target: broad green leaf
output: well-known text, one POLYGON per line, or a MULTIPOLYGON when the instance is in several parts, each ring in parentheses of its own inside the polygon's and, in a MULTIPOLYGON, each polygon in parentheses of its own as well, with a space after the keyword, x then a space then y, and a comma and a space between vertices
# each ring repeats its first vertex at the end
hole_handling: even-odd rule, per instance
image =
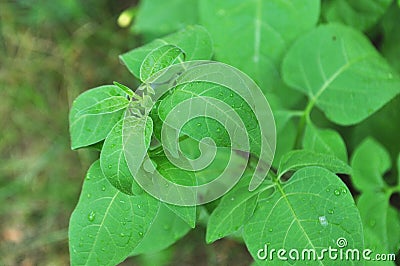
POLYGON ((316 151, 314 152, 329 154, 334 155, 338 158, 344 162, 348 161, 346 146, 342 138, 338 132, 330 129, 320 129, 313 125, 312 123, 308 123, 306 127, 303 139, 303 148, 309 150, 316 151))
POLYGON ((94 144, 106 138, 107 135, 114 126, 120 119, 129 102, 126 98, 126 92, 117 86, 111 85, 105 85, 87 91, 78 96, 74 101, 71 108, 69 116, 71 143, 72 149, 76 149, 94 144))
POLYGON ((206 241, 210 243, 231 234, 235 232, 247 222, 253 214, 255 208, 257 203, 258 196, 261 190, 263 190, 264 186, 268 186, 268 184, 263 185, 257 189, 252 191, 248 190, 250 178, 249 176, 244 176, 235 187, 222 197, 221 201, 214 211, 210 215, 207 225, 206 241))
POLYGON ((353 27, 361 31, 365 31, 371 28, 380 19, 392 2, 392 0, 359 0, 355 1, 351 0, 331 0, 327 1, 322 1, 322 5, 323 15, 325 19, 329 22, 337 22, 345 24, 353 27))
MULTIPOLYGON (((113 128, 108 135, 104 143, 100 156, 100 162, 102 171, 104 175, 113 186, 124 193, 128 194, 132 194, 132 186, 135 181, 130 171, 126 161, 125 154, 123 148, 123 138, 122 136, 124 119, 121 119, 113 128)), ((152 123, 151 118, 147 120, 147 125, 145 130, 146 134, 146 143, 148 147, 151 139, 152 129, 152 123)), ((139 130, 138 127, 133 126, 131 130, 139 130)), ((141 125, 138 121, 137 125, 141 125)))
POLYGON ((198 12, 197 11, 198 0, 169 0, 167 8, 164 0, 142 0, 139 4, 138 12, 132 30, 136 32, 148 35, 157 36, 170 33, 174 31, 179 30, 185 26, 195 24, 197 23, 198 12))
MULTIPOLYGON (((221 100, 235 110, 235 115, 244 122, 244 126, 250 140, 250 151, 257 155, 260 151, 261 139, 258 122, 250 106, 244 101, 242 97, 233 92, 229 89, 220 85, 202 82, 188 83, 183 85, 179 85, 172 93, 163 99, 158 108, 158 114, 163 122, 171 112, 177 112, 173 109, 181 103, 189 99, 198 99, 205 102, 203 104, 207 110, 209 116, 214 112, 221 114, 225 112, 217 106, 210 100, 207 97, 213 98, 221 100)), ((206 137, 212 138, 218 147, 230 147, 231 143, 228 132, 223 125, 214 119, 207 117, 197 117, 192 119, 181 128, 181 133, 187 135, 196 140, 199 141, 206 137)), ((234 120, 233 111, 231 116, 224 116, 230 121, 227 121, 236 124, 239 122, 234 120)), ((242 138, 240 141, 243 142, 242 138)))
POLYGON ((392 252, 395 252, 400 250, 400 215, 399 211, 395 208, 391 206, 389 206, 387 214, 387 223, 388 241, 388 245, 389 249, 388 250, 392 252))
POLYGON ((378 110, 400 92, 400 80, 398 76, 364 36, 353 29, 340 25, 331 24, 320 26, 297 40, 289 50, 284 59, 282 69, 284 81, 290 86, 300 91, 308 96, 311 104, 319 107, 330 120, 341 125, 351 125, 360 122, 378 110))
POLYGON ((351 161, 351 165, 353 169, 353 173, 351 176, 352 182, 357 190, 362 191, 379 191, 385 188, 386 184, 382 178, 383 174, 390 169, 391 165, 391 161, 389 156, 386 150, 381 145, 371 138, 368 138, 364 140, 354 152, 351 161))
POLYGON ((99 161, 96 161, 90 168, 85 179, 79 202, 71 216, 69 230, 69 238, 71 262, 72 265, 115 265, 123 261, 138 244, 142 242, 144 236, 157 213, 159 203, 153 198, 146 194, 138 196, 129 196, 119 191, 109 184, 107 180, 102 174, 99 161))
MULTIPOLYGON (((196 185, 196 178, 194 173, 189 171, 185 171, 177 167, 170 162, 165 155, 159 155, 157 156, 153 156, 152 159, 157 165, 157 169, 161 174, 165 178, 173 182, 174 183, 188 186, 192 186, 196 185)), ((179 217, 188 224, 191 228, 195 228, 196 218, 196 206, 181 206, 169 204, 165 203, 165 206, 171 210, 179 217)))
POLYGON ((282 156, 279 166, 278 171, 278 177, 280 177, 286 173, 290 171, 294 171, 308 166, 318 166, 323 167, 335 173, 339 173, 350 174, 352 170, 346 163, 336 157, 337 156, 322 153, 318 153, 306 150, 294 150, 282 156))
MULTIPOLYGON (((306 167, 296 172, 290 180, 283 184, 278 184, 274 194, 267 200, 259 203, 252 217, 245 226, 243 235, 247 247, 252 255, 259 265, 269 265, 270 260, 260 260, 257 255, 264 256, 264 248, 267 247, 268 252, 273 249, 278 250, 282 248, 288 250, 297 248, 300 252, 304 249, 315 249, 318 255, 323 248, 336 248, 336 241, 340 238, 346 239, 347 243, 346 248, 356 248, 362 250, 363 246, 362 229, 361 219, 350 192, 339 178, 331 172, 323 168, 317 167, 306 167)), ((320 261, 318 265, 336 265, 336 262, 325 256, 324 260, 320 261)), ((295 261, 291 260, 286 252, 285 256, 289 258, 286 263, 297 265, 303 265, 304 261, 299 260, 295 261)), ((345 265, 355 265, 358 263, 354 261, 345 265)), ((274 259, 278 260, 275 253, 274 259)))
POLYGON ((388 228, 387 219, 389 203, 388 201, 389 199, 384 193, 368 192, 364 192, 357 200, 357 205, 363 224, 365 244, 365 247, 370 249, 376 252, 388 252, 388 228))
POLYGON ((276 132, 277 138, 275 154, 274 153, 273 167, 278 168, 280 160, 281 160, 282 156, 292 150, 295 145, 296 138, 297 126, 293 118, 294 117, 294 113, 290 111, 284 110, 279 110, 277 111, 273 111, 276 124, 276 132))
POLYGON ((232 65, 243 71, 256 81, 264 91, 272 91, 282 87, 279 68, 283 54, 296 37, 312 28, 317 23, 319 16, 319 0, 296 0, 292 1, 274 0, 269 1, 257 0, 242 1, 238 0, 225 0, 221 1, 203 0, 200 4, 200 21, 209 31, 214 41, 215 53, 216 60, 232 65))
POLYGON ((174 243, 186 234, 190 229, 190 228, 186 223, 167 207, 163 204, 159 202, 159 209, 156 216, 154 221, 151 224, 149 229, 138 246, 131 252, 130 256, 134 256, 139 254, 148 253, 153 253, 161 250, 166 248, 174 243))
POLYGON ((150 77, 159 71, 173 64, 177 61, 184 61, 179 57, 185 53, 178 47, 173 45, 164 45, 153 50, 146 56, 141 65, 140 70, 140 81, 146 81, 150 77))
POLYGON ((381 25, 382 29, 381 33, 383 34, 383 38, 382 43, 380 49, 382 54, 387 60, 399 73, 400 71, 400 60, 397 59, 400 58, 400 49, 398 49, 398 44, 400 41, 400 27, 398 27, 399 23, 400 11, 400 7, 396 6, 395 2, 391 7, 389 7, 386 13, 382 19, 381 25))
POLYGON ((213 52, 212 49, 212 42, 209 34, 205 28, 200 26, 189 26, 180 31, 164 37, 161 39, 157 39, 145 45, 130 51, 124 54, 120 55, 120 59, 135 77, 140 78, 140 68, 147 55, 156 49, 166 45, 174 45, 183 51, 186 60, 197 60, 201 59, 205 60, 210 59, 213 52))

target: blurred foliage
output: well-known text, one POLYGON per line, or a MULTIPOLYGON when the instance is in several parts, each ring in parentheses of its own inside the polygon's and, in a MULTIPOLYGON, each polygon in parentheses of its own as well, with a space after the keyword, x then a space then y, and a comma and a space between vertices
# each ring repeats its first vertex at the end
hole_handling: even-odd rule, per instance
POLYGON ((121 30, 116 23, 117 16, 126 6, 127 1, 79 1, 75 0, 61 1, 44 1, 22 0, 0 2, 0 128, 0 218, 0 265, 68 265, 67 227, 70 214, 76 203, 85 171, 92 160, 95 152, 71 152, 68 134, 68 111, 71 100, 83 91, 101 83, 108 83, 116 77, 135 88, 136 83, 124 69, 120 67, 117 56, 135 45, 137 41, 125 30, 121 30))

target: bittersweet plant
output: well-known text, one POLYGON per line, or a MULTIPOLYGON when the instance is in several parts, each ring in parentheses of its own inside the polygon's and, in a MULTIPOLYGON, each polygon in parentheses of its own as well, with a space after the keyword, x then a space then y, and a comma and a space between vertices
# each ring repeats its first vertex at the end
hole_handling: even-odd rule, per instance
MULTIPOLYGON (((377 254, 400 254, 400 220, 399 207, 389 201, 400 192, 400 149, 398 140, 400 77, 390 56, 399 52, 389 48, 378 51, 364 33, 382 24, 385 32, 391 32, 398 21, 399 8, 391 1, 322 1, 312 0, 258 0, 246 1, 224 0, 179 0, 171 2, 148 0, 141 2, 133 29, 149 39, 159 37, 142 46, 121 55, 120 60, 143 85, 134 90, 117 82, 85 91, 73 102, 69 117, 72 149, 95 146, 101 150, 99 159, 88 170, 78 204, 71 217, 69 231, 71 265, 116 265, 130 256, 154 252, 167 248, 197 226, 206 226, 205 242, 210 243, 225 237, 242 238, 257 265, 315 264, 320 265, 362 265, 377 254), (385 139, 398 141, 385 147, 371 136, 386 144, 385 139), (212 183, 215 178, 225 174, 228 180, 212 183), (396 160, 398 170, 389 171, 396 160), (365 258, 363 250, 371 250, 365 258)), ((392 38, 385 36, 385 47, 390 47, 392 38)), ((393 265, 393 257, 388 256, 387 265, 393 265)))

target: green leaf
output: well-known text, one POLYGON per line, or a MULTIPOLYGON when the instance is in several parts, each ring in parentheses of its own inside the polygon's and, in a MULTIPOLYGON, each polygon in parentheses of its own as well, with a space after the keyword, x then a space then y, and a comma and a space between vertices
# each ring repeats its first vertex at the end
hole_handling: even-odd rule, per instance
POLYGON ((373 192, 366 192, 361 194, 357 201, 357 207, 358 207, 363 224, 365 243, 365 247, 369 248, 375 252, 388 252, 388 228, 387 219, 389 203, 388 201, 389 199, 385 194, 373 192))
POLYGON ((198 0, 172 0, 168 1, 168 6, 165 5, 165 1, 161 0, 142 0, 140 2, 138 12, 133 27, 133 31, 136 32, 158 36, 179 30, 186 25, 196 24, 198 17, 197 10, 198 0))
MULTIPOLYGON (((304 248, 313 249, 319 254, 323 248, 335 247, 337 239, 344 238, 348 241, 346 248, 357 248, 361 250, 363 247, 362 228, 360 216, 350 193, 343 182, 335 175, 326 169, 318 167, 309 167, 298 170, 287 183, 277 185, 276 191, 270 198, 258 205, 252 217, 245 226, 243 235, 247 247, 254 259, 261 265, 268 265, 269 260, 261 260, 256 256, 262 248, 261 255, 265 254, 263 249, 267 246, 268 252, 273 249, 278 250, 284 247, 289 253, 289 249, 297 249, 301 252, 304 248)), ((320 265, 336 265, 334 261, 330 261, 326 255, 325 260, 320 261, 320 265)), ((289 258, 287 262, 297 263, 289 258)), ((276 253, 274 259, 277 260, 276 253)))
POLYGON ((117 86, 123 90, 124 90, 127 95, 129 96, 133 96, 134 94, 134 92, 128 87, 122 84, 115 81, 112 83, 117 86))
MULTIPOLYGON (((132 194, 132 186, 135 181, 131 173, 127 164, 123 147, 123 135, 122 137, 124 119, 121 119, 113 128, 108 135, 104 143, 100 156, 100 162, 102 171, 104 175, 113 186, 122 192, 128 194, 132 194)), ((147 148, 150 144, 152 129, 152 122, 150 117, 146 122, 147 123, 145 131, 146 133, 146 141, 147 148)), ((144 125, 141 120, 132 118, 135 121, 131 121, 132 125, 132 130, 140 130, 139 126, 144 125)))
POLYGON ((144 59, 140 67, 140 80, 144 82, 150 77, 159 71, 173 64, 177 61, 184 61, 179 57, 185 53, 178 47, 174 45, 163 45, 165 46, 158 47, 152 50, 144 59))
MULTIPOLYGON (((158 155, 152 157, 152 161, 156 163, 157 169, 161 174, 165 178, 173 183, 188 186, 192 186, 196 185, 196 177, 194 173, 189 171, 186 171, 177 167, 169 161, 165 155, 158 155)), ((182 206, 170 204, 165 203, 165 205, 192 228, 194 228, 196 223, 196 206, 182 206)))
POLYGON ((316 151, 314 152, 329 154, 334 155, 338 158, 344 162, 348 161, 346 146, 342 138, 338 132, 330 129, 320 129, 313 125, 312 123, 308 123, 306 127, 303 139, 303 148, 309 150, 316 151))
POLYGON ((323 15, 328 22, 337 22, 351 26, 361 31, 365 31, 371 28, 380 19, 392 2, 392 0, 359 0, 355 1, 349 0, 332 0, 328 1, 322 1, 322 5, 323 15))
MULTIPOLYGON (((166 118, 171 112, 174 112, 174 108, 181 103, 189 99, 196 98, 204 102, 204 106, 209 106, 208 115, 214 114, 214 112, 222 113, 225 112, 217 108, 208 97, 221 100, 232 108, 243 121, 246 131, 250 140, 250 151, 257 155, 260 151, 261 139, 259 126, 255 115, 249 105, 244 101, 242 97, 231 90, 223 86, 204 82, 195 82, 177 86, 173 92, 162 100, 158 108, 158 115, 164 123, 166 118)), ((214 140, 217 147, 230 147, 231 145, 229 134, 222 124, 214 119, 207 117, 196 117, 187 122, 181 129, 181 134, 185 134, 198 141, 206 137, 210 137, 214 140)), ((225 118, 235 125, 236 123, 233 115, 225 118)))
POLYGON ((148 253, 153 253, 162 250, 166 248, 174 243, 186 234, 190 229, 188 225, 166 206, 164 204, 160 203, 158 211, 154 221, 151 224, 149 229, 138 246, 131 252, 130 256, 134 256, 139 254, 148 253))
POLYGON ((318 153, 306 150, 294 150, 282 156, 278 170, 278 177, 280 177, 289 171, 293 171, 309 166, 318 166, 323 167, 335 173, 339 173, 350 174, 352 170, 347 164, 333 155, 318 153))
POLYGON ((260 0, 243 1, 239 0, 225 0, 221 1, 203 0, 200 4, 200 21, 209 31, 214 41, 215 53, 216 60, 232 65, 243 71, 256 81, 265 92, 282 87, 279 71, 279 67, 283 55, 286 49, 297 36, 309 30, 317 23, 319 16, 319 0, 297 0, 288 2, 281 0, 266 1, 260 0))
POLYGON ((189 61, 202 59, 206 60, 211 58, 212 52, 212 42, 209 34, 205 28, 200 26, 189 26, 180 31, 167 36, 161 39, 157 39, 145 45, 130 51, 124 54, 120 55, 120 59, 135 77, 140 78, 140 68, 147 55, 154 50, 166 45, 173 45, 182 50, 185 55, 185 59, 189 61))
POLYGON ((308 96, 310 100, 309 106, 317 105, 330 120, 341 125, 348 125, 355 124, 363 120, 379 109, 400 92, 400 80, 398 76, 364 36, 353 29, 344 26, 332 24, 320 26, 314 30, 298 39, 289 50, 284 59, 282 69, 284 81, 290 86, 300 91, 308 96))
POLYGON ((351 161, 351 165, 353 169, 353 173, 351 176, 352 182, 357 190, 362 191, 379 191, 385 188, 386 184, 382 178, 383 174, 391 168, 391 162, 390 157, 386 150, 381 145, 371 138, 368 138, 364 140, 354 152, 351 161))
POLYGON ((126 92, 117 86, 110 85, 106 85, 89 90, 83 93, 76 98, 73 103, 70 112, 69 117, 71 141, 71 145, 72 149, 76 149, 94 144, 104 139, 117 122, 119 121, 126 107, 128 106, 129 102, 126 98, 126 92))
POLYGON ((389 206, 387 214, 387 221, 388 243, 388 250, 392 252, 396 252, 396 251, 400 250, 400 215, 399 211, 395 208, 391 206, 389 206))
POLYGON ((276 135, 279 136, 276 141, 276 148, 273 163, 273 167, 278 168, 281 159, 283 155, 292 150, 295 145, 296 135, 297 128, 293 118, 294 117, 294 113, 290 111, 286 110, 278 110, 273 112, 276 125, 276 135))
POLYGON ((96 161, 89 169, 86 177, 78 204, 71 216, 69 230, 69 236, 71 263, 73 265, 115 265, 123 261, 138 244, 142 242, 144 234, 146 233, 156 214, 159 203, 153 198, 146 194, 138 196, 129 196, 120 192, 109 184, 106 178, 102 174, 99 161, 96 161))
POLYGON ((235 187, 222 197, 221 201, 211 214, 208 220, 206 238, 207 243, 211 243, 235 232, 247 222, 253 214, 257 203, 258 196, 261 190, 265 190, 266 183, 263 188, 259 187, 258 189, 251 191, 248 190, 250 178, 249 176, 243 176, 239 182, 235 187))

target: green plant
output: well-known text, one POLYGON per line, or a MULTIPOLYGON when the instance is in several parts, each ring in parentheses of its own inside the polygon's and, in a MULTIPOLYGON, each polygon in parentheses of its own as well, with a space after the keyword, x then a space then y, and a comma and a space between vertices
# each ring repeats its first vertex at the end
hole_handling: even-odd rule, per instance
MULTIPOLYGON (((398 254, 400 246, 400 218, 398 206, 389 202, 400 193, 399 170, 394 170, 385 175, 395 160, 400 168, 399 145, 390 143, 400 127, 391 116, 398 117, 400 82, 399 73, 384 58, 398 53, 398 49, 377 50, 361 31, 374 35, 381 26, 384 32, 392 32, 399 19, 387 10, 390 5, 400 15, 398 7, 391 1, 358 1, 366 10, 351 1, 322 1, 306 0, 287 2, 278 0, 262 1, 197 1, 175 0, 170 5, 182 6, 192 12, 180 12, 179 8, 169 13, 158 7, 166 5, 163 1, 142 1, 133 29, 150 39, 178 29, 187 24, 196 23, 203 26, 189 26, 124 54, 119 57, 131 73, 144 83, 134 92, 122 84, 102 86, 83 93, 73 103, 69 117, 72 148, 92 147, 100 150, 100 158, 88 170, 79 202, 71 218, 69 233, 72 265, 114 265, 131 256, 161 250, 174 243, 200 222, 207 226, 206 242, 211 243, 221 238, 234 236, 239 241, 243 240, 257 264, 268 264, 271 251, 277 264, 286 262, 278 259, 283 256, 293 263, 303 263, 296 253, 281 253, 290 250, 314 249, 319 252, 330 247, 342 249, 371 249, 373 254, 398 254), (223 172, 231 155, 239 153, 238 160, 246 159, 244 171, 236 185, 210 204, 198 204, 197 194, 180 194, 182 190, 167 188, 170 182, 186 186, 198 186, 211 181, 210 176, 223 172), (221 101, 237 113, 236 119, 228 112, 216 112, 228 116, 227 121, 243 121, 243 125, 235 128, 234 132, 246 131, 250 145, 240 146, 244 139, 236 140, 217 118, 203 117, 189 117, 192 112, 211 103, 213 99, 221 101), (250 76, 260 87, 271 107, 276 124, 276 149, 273 161, 271 156, 275 148, 275 129, 269 118, 269 108, 262 108, 262 117, 257 114, 257 88, 236 70, 229 70, 221 65, 199 61, 213 59, 232 65, 250 76), (198 172, 175 165, 186 161, 181 154, 193 162, 213 146, 203 138, 212 138, 216 148, 212 163, 198 172), (182 109, 188 118, 179 126, 168 122, 169 113, 179 112, 178 106, 188 101, 192 104, 198 98, 208 100, 193 108, 182 109), (166 181, 157 178, 158 190, 149 193, 146 181, 156 179, 159 173, 166 181), (272 164, 271 171, 258 179, 253 177, 272 164), (163 127, 180 130, 170 139, 175 130, 163 136, 163 127), (231 89, 237 85, 251 89, 241 92, 231 89), (271 152, 263 156, 265 138, 271 152), (372 136, 378 139, 390 150, 389 154, 372 136), (181 153, 176 152, 173 141, 179 142, 181 153), (274 133, 266 133, 264 120, 274 133), (256 94, 249 98, 245 95, 249 91, 256 94), (348 150, 352 153, 349 165, 348 150), (192 195, 194 200, 185 205, 192 195), (391 130, 382 135, 381 130, 391 130)), ((333 265, 336 261, 327 255, 311 262, 320 265, 333 265)), ((342 257, 340 264, 358 265, 365 263, 366 258, 347 260, 342 257)), ((386 35, 383 47, 390 47, 394 37, 386 35)))

